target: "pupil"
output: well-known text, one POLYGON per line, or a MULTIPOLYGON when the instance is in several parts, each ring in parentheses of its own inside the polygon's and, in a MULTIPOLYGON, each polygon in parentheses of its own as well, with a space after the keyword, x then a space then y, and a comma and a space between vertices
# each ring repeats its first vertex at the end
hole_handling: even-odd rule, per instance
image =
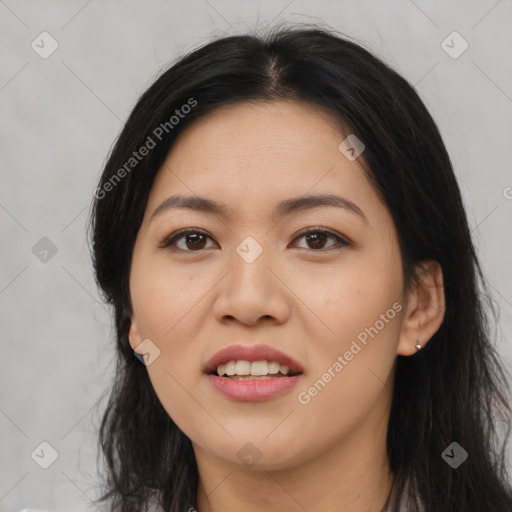
POLYGON ((325 233, 315 233, 313 234, 309 234, 307 235, 308 243, 312 242, 311 241, 311 237, 312 238, 317 240, 313 240, 313 248, 322 248, 325 243, 325 237, 328 235, 325 233), (322 242, 318 242, 318 237, 321 237, 322 242))
POLYGON ((204 240, 204 235, 200 234, 189 234, 187 237, 187 245, 189 245, 189 248, 196 249, 201 249, 204 244, 204 240), (199 238, 203 237, 203 241, 202 239, 203 244, 201 245, 201 242, 202 241, 198 241, 199 238), (199 244, 200 246, 198 247, 193 245, 195 244, 199 244), (192 242, 190 242, 190 239, 192 239, 192 242), (190 247, 190 244, 192 244, 192 247, 190 247))

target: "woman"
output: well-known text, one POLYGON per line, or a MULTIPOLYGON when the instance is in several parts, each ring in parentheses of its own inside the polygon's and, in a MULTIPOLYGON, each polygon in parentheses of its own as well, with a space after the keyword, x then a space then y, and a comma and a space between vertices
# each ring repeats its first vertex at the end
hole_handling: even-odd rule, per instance
POLYGON ((109 500, 111 511, 144 510, 151 505, 165 511, 298 510, 471 512, 512 510, 512 493, 505 463, 505 448, 495 446, 501 426, 509 426, 510 410, 506 375, 491 341, 479 281, 485 286, 452 166, 437 127, 413 88, 399 75, 360 46, 327 30, 288 28, 265 37, 237 36, 219 39, 182 58, 158 78, 139 99, 111 153, 96 191, 91 223, 93 260, 98 284, 114 311, 119 358, 116 379, 99 435, 107 466, 107 485, 101 501, 109 500))

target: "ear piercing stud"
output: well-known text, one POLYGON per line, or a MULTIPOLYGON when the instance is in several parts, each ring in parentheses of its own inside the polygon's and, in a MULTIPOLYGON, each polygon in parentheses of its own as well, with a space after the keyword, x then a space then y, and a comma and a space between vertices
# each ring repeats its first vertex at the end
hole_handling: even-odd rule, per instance
POLYGON ((416 343, 415 347, 417 351, 421 349, 422 348, 420 343, 421 341, 420 337, 419 339, 418 337, 417 344, 416 343))

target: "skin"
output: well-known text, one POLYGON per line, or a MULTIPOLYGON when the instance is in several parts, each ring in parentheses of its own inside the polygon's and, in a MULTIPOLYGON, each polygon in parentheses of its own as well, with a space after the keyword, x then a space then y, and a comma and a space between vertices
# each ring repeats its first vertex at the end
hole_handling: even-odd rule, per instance
POLYGON ((155 180, 134 249, 130 278, 133 312, 129 340, 134 351, 148 337, 161 353, 147 368, 153 387, 168 414, 192 442, 199 470, 198 512, 282 510, 291 511, 381 511, 393 482, 385 446, 396 355, 413 356, 419 336, 423 347, 441 325, 445 311, 442 272, 436 261, 422 261, 423 284, 408 291, 404 286, 401 258, 393 220, 369 184, 359 160, 349 161, 337 148, 344 138, 334 118, 305 104, 283 101, 267 103, 242 103, 220 108, 192 123, 180 134, 155 180), (216 351, 236 343, 248 345, 262 343, 278 348, 301 363, 305 370, 298 385, 284 394, 263 402, 242 402, 225 397, 212 387, 202 369, 216 351), (298 402, 298 393, 311 387, 351 345, 358 335, 377 321, 396 302, 403 307, 307 405, 298 402), (319 193, 338 194, 357 204, 368 221, 345 209, 328 206, 299 211, 278 219, 271 217, 272 207, 281 200, 319 193), (229 218, 185 209, 169 210, 149 219, 159 203, 177 193, 219 200, 232 210, 229 218), (199 242, 186 236, 176 243, 182 251, 158 247, 162 240, 182 228, 200 228, 209 234, 199 242), (235 250, 250 235, 262 246, 263 253, 249 265, 235 250), (297 235, 307 227, 325 227, 352 243, 345 247, 330 236, 317 240, 297 235), (236 453, 250 441, 262 457, 250 468, 236 453))

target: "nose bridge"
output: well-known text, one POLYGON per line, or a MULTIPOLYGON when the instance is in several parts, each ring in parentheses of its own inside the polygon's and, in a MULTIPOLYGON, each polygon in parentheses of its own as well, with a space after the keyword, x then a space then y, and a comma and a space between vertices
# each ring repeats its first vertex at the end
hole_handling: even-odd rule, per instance
POLYGON ((231 280, 231 284, 241 300, 246 295, 252 297, 257 295, 259 300, 264 300, 263 296, 267 296, 269 292, 271 274, 268 268, 271 264, 271 252, 269 248, 263 246, 264 241, 262 237, 258 237, 262 243, 250 235, 245 237, 235 250, 231 280))
POLYGON ((270 271, 274 266, 272 255, 273 251, 266 247, 252 236, 246 236, 236 248, 233 256, 230 260, 232 268, 228 275, 222 289, 218 303, 217 314, 222 317, 231 316, 236 318, 245 323, 254 323, 262 316, 275 318, 283 322, 288 313, 288 304, 285 290, 273 274, 277 271, 270 271))

